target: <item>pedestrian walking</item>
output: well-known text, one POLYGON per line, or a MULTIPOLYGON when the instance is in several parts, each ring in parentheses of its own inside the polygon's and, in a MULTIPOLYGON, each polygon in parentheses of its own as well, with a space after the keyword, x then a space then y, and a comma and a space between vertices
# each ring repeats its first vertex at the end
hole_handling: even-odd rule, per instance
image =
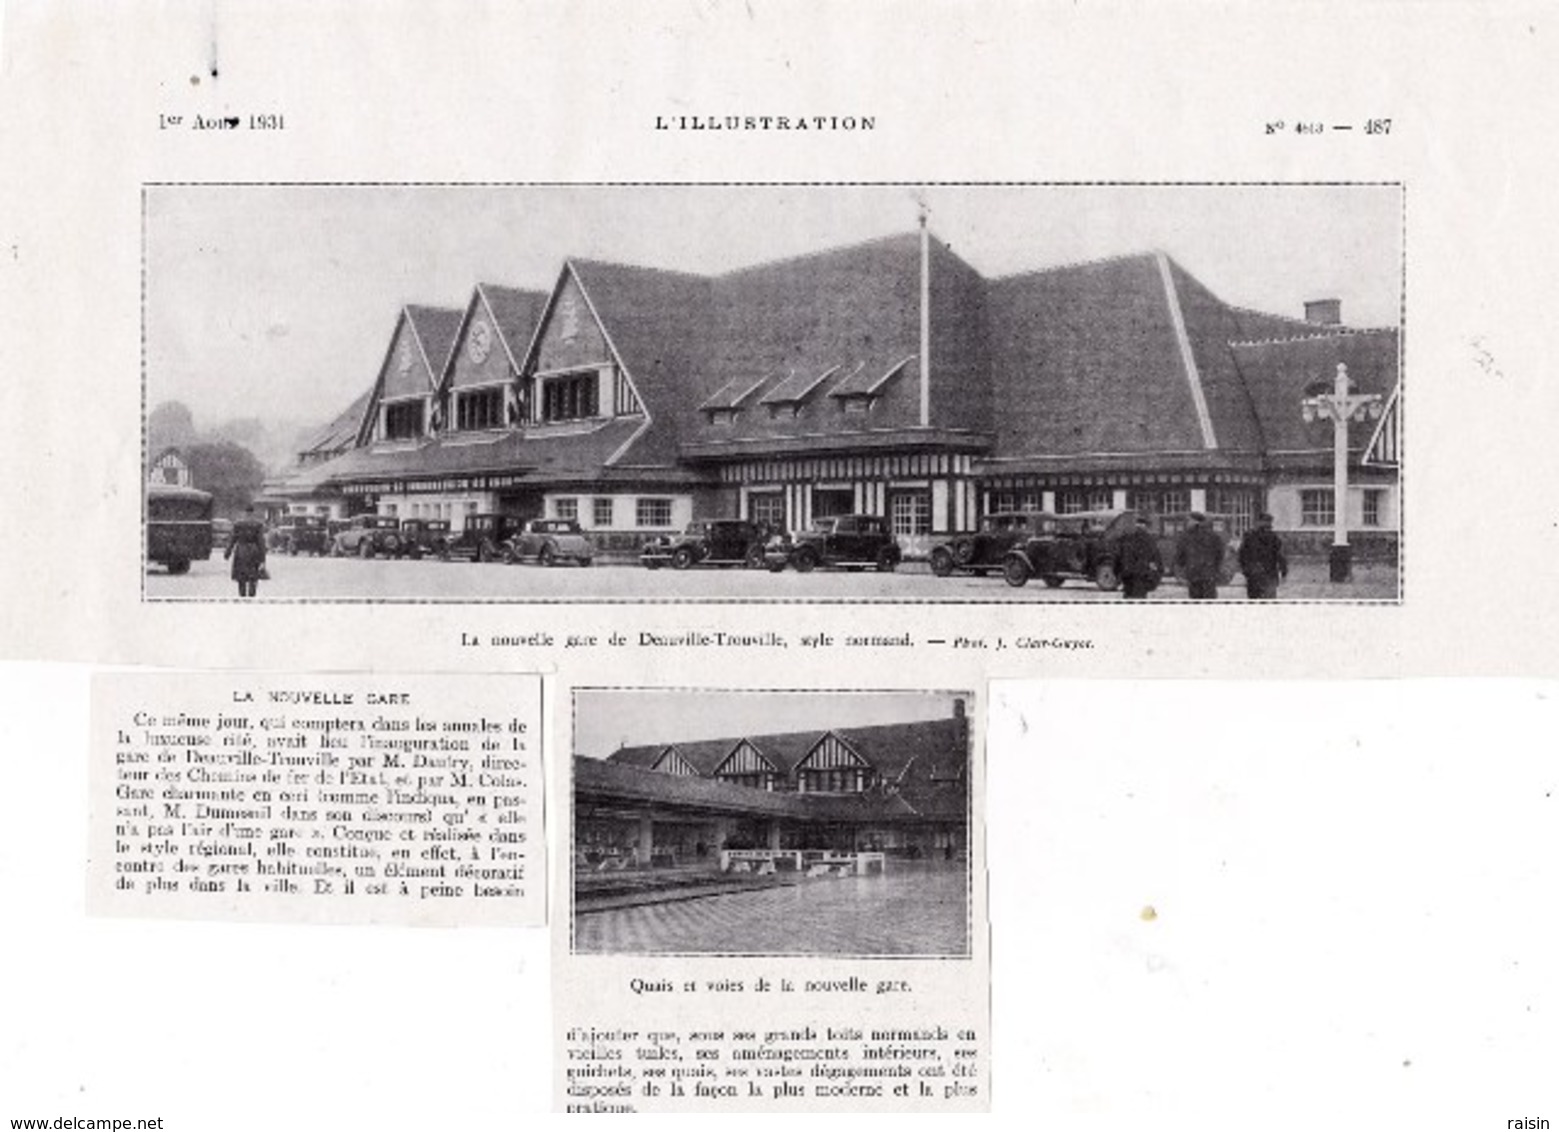
POLYGON ((223 556, 232 561, 231 576, 238 584, 239 597, 256 597, 258 581, 267 576, 265 571, 266 561, 265 531, 263 523, 256 517, 253 505, 246 508, 244 517, 234 523, 232 537, 223 556))
POLYGON ((1115 555, 1115 570, 1121 582, 1123 595, 1127 599, 1143 599, 1158 586, 1163 572, 1163 563, 1157 540, 1150 532, 1148 518, 1139 515, 1132 530, 1118 540, 1115 555))
POLYGON ((1240 545, 1239 556, 1241 570, 1245 577, 1248 598, 1255 600, 1268 600, 1276 598, 1280 581, 1286 579, 1288 567, 1281 539, 1272 529, 1273 515, 1263 512, 1257 518, 1256 527, 1245 536, 1240 545))
POLYGON ((1200 600, 1215 599, 1225 551, 1224 539, 1211 527, 1204 513, 1192 512, 1188 526, 1177 541, 1174 564, 1177 573, 1187 584, 1190 598, 1200 600))

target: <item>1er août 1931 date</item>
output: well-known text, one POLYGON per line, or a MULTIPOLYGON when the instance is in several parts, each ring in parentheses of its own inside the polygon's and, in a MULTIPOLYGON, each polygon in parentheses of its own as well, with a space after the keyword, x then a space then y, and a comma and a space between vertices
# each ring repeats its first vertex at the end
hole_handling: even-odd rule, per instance
POLYGON ((158 126, 159 130, 182 129, 201 131, 236 131, 244 129, 256 131, 281 131, 286 129, 286 117, 280 113, 257 113, 248 115, 180 114, 158 114, 158 126))

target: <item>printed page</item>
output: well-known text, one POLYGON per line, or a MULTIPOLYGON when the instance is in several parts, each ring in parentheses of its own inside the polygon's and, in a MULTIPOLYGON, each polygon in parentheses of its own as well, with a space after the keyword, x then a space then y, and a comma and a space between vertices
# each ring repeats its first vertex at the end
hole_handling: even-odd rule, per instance
POLYGON ((0 495, 16 534, 0 562, 7 699, 4 877, 23 929, 3 999, 26 1039, 0 1056, 5 1118, 194 1128, 513 1123, 516 1114, 619 1107, 663 1111, 1002 1111, 1225 1124, 1292 1110, 1340 1126, 1406 1109, 1427 1126, 1550 1120, 1542 1016, 1552 924, 1515 915, 1508 945, 1462 925, 1546 901, 1540 765, 1555 622, 1551 346, 1553 30, 1546 6, 994 4, 321 2, 11 3, 0 12, 0 356, 9 386, 0 495), (1389 951, 1345 947, 1361 922, 1412 955, 1434 1012, 1389 978, 1389 951), (1303 884, 1307 948, 1277 947, 1270 891, 1303 884), (397 749, 399 723, 457 741, 474 720, 479 753, 397 749), (1201 831, 1246 864, 1232 889, 1209 862, 1201 831), (343 755, 329 722, 364 725, 343 755), (1400 880, 1422 901, 1369 899, 1400 880), (525 826, 524 854, 490 831, 525 826))

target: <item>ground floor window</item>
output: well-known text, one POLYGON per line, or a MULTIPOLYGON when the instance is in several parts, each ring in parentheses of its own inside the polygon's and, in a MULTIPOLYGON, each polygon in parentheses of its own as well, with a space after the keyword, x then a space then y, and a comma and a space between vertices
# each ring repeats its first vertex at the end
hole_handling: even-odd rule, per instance
POLYGON ((1363 497, 1362 525, 1368 527, 1378 527, 1382 525, 1383 504, 1385 493, 1384 489, 1364 489, 1363 497))
POLYGON ((1037 489, 1022 490, 1005 490, 992 492, 989 497, 989 513, 1017 511, 1040 511, 1043 506, 1043 493, 1037 489))
POLYGON ((1301 526, 1335 526, 1334 495, 1332 489, 1301 489, 1300 493, 1301 526))
POLYGON ((641 498, 636 501, 636 526, 643 528, 664 528, 672 525, 672 500, 668 498, 641 498))
POLYGON ((748 499, 749 517, 752 522, 778 529, 785 527, 785 506, 783 493, 778 491, 750 494, 748 499))
POLYGON ((608 528, 612 526, 614 521, 614 500, 608 497, 599 497, 592 500, 592 525, 598 528, 608 528))
POLYGON ((1151 514, 1168 516, 1186 514, 1191 510, 1189 489, 1181 488, 1169 489, 1134 489, 1128 493, 1128 506, 1132 509, 1151 514))
POLYGON ((822 518, 840 515, 851 514, 854 510, 854 494, 851 489, 823 488, 812 488, 812 514, 814 518, 822 518))
POLYGON ((1255 490, 1247 488, 1215 488, 1208 491, 1208 512, 1227 516, 1229 535, 1242 536, 1252 528, 1257 507, 1255 490))
POLYGON ((577 521, 579 510, 579 500, 574 497, 560 497, 554 500, 554 513, 556 518, 560 519, 577 521))
POLYGON ((889 508, 892 533, 897 536, 909 536, 930 534, 931 528, 931 500, 929 491, 898 491, 891 494, 889 500, 889 508))
POLYGON ((1076 488, 1064 489, 1057 492, 1057 512, 1061 514, 1073 514, 1078 512, 1110 509, 1113 505, 1113 490, 1106 488, 1076 488))

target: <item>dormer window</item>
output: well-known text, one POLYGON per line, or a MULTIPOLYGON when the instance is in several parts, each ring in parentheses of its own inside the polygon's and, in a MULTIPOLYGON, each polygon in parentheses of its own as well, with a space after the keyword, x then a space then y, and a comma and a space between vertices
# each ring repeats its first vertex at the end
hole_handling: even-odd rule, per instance
POLYGON ((546 378, 541 381, 540 400, 540 419, 544 422, 566 421, 588 419, 599 415, 599 374, 594 370, 583 373, 546 378))
POLYGON ((472 431, 498 428, 504 426, 504 390, 500 387, 495 386, 486 388, 460 391, 456 396, 456 417, 455 426, 457 431, 472 431))
POLYGON ((731 379, 699 406, 708 424, 728 427, 733 426, 744 409, 748 399, 769 380, 769 374, 755 380, 743 377, 731 379))
POLYGON ((793 419, 800 416, 806 404, 822 384, 836 373, 842 367, 835 365, 815 374, 808 371, 793 371, 761 399, 760 403, 768 408, 771 419, 793 419))
POLYGON ((416 439, 424 434, 424 405, 421 399, 391 403, 384 407, 384 438, 389 440, 416 439))
POLYGON ((875 404, 890 383, 900 375, 914 359, 913 355, 900 360, 884 373, 877 375, 866 369, 864 362, 859 364, 830 390, 828 396, 836 402, 842 412, 848 415, 864 415, 870 413, 875 404))

